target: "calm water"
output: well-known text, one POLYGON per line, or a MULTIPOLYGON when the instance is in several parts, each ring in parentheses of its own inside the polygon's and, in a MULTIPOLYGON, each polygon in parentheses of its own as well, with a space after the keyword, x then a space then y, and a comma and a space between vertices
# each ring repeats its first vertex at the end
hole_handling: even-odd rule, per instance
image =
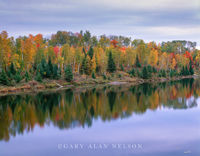
POLYGON ((200 156, 200 80, 189 79, 170 83, 163 83, 158 85, 142 84, 144 85, 126 87, 122 86, 103 87, 60 91, 55 93, 40 93, 36 95, 16 95, 0 97, 0 155, 4 156, 9 155, 31 156, 46 155, 95 156, 125 155, 175 156, 181 156, 185 155, 200 156))

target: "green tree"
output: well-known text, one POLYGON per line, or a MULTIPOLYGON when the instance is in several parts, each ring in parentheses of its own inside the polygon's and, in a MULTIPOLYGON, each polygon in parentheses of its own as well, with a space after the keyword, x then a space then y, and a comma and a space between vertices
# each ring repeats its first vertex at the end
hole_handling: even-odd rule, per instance
POLYGON ((115 72, 116 70, 116 66, 112 56, 112 54, 113 53, 109 52, 108 63, 107 71, 111 73, 115 72))
POLYGON ((59 69, 57 64, 54 64, 53 67, 53 79, 59 79, 61 75, 61 73, 60 69, 59 69))
POLYGON ((192 66, 192 61, 190 59, 189 70, 189 74, 192 75, 194 74, 193 65, 192 66))
POLYGON ((135 69, 133 68, 128 72, 131 76, 135 76, 135 69))
POLYGON ((71 82, 73 80, 73 76, 72 69, 70 65, 67 65, 65 69, 65 79, 69 82, 71 82))
POLYGON ((3 69, 0 74, 0 83, 4 85, 9 85, 9 80, 7 75, 4 69, 3 69))
POLYGON ((51 58, 49 58, 47 68, 46 75, 48 78, 52 78, 53 76, 53 65, 51 61, 51 58))
POLYGON ((22 80, 21 72, 19 71, 17 72, 16 73, 14 77, 15 82, 18 83, 22 80))
POLYGON ((96 79, 95 72, 93 70, 92 74, 92 78, 95 79, 96 79))
POLYGON ((25 80, 27 83, 30 79, 29 73, 26 71, 25 74, 25 80))
POLYGON ((16 74, 16 70, 13 63, 11 63, 9 71, 12 75, 15 75, 16 74))
POLYGON ((140 68, 141 66, 138 55, 137 54, 136 59, 135 66, 140 68))
POLYGON ((93 57, 94 52, 93 47, 90 47, 89 51, 88 52, 89 57, 90 55, 90 59, 94 58, 93 57))
POLYGON ((147 67, 145 65, 142 70, 142 77, 143 79, 147 79, 151 77, 151 73, 149 72, 148 71, 147 67))
POLYGON ((35 79, 36 81, 41 82, 42 82, 42 77, 40 73, 41 72, 37 72, 35 79))

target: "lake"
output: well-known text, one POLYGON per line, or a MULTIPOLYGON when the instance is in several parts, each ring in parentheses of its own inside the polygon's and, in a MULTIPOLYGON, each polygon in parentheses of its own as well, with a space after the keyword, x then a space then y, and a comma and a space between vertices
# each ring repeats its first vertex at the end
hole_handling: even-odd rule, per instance
POLYGON ((156 84, 144 84, 136 86, 127 85, 117 86, 105 86, 82 88, 77 88, 54 92, 48 92, 30 94, 1 96, 0 99, 0 155, 4 156, 11 155, 30 156, 47 155, 52 156, 56 155, 85 156, 103 156, 117 155, 122 156, 137 155, 142 156, 146 155, 151 156, 181 156, 185 155, 200 156, 200 80, 188 79, 180 81, 156 84))

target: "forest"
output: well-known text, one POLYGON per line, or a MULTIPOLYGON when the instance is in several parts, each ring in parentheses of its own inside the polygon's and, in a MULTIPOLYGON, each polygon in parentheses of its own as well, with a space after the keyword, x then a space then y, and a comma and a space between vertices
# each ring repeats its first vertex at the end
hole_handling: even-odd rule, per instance
POLYGON ((144 79, 149 79, 153 77, 171 77, 191 75, 198 73, 200 64, 200 51, 196 49, 197 42, 178 40, 159 43, 153 42, 146 43, 141 39, 136 39, 132 40, 131 38, 122 36, 110 36, 102 35, 98 37, 96 36, 92 36, 89 31, 75 33, 64 31, 59 31, 55 34, 52 34, 50 38, 45 37, 41 34, 16 37, 18 38, 9 37, 7 31, 2 31, 0 35, 0 85, 12 86, 22 82, 28 82, 34 80, 41 82, 45 79, 54 80, 64 80, 68 82, 73 82, 78 77, 85 76, 94 79, 98 77, 102 77, 102 79, 111 79, 113 74, 118 73, 118 77, 123 77, 123 74, 119 74, 119 71, 131 77, 138 77, 144 79))

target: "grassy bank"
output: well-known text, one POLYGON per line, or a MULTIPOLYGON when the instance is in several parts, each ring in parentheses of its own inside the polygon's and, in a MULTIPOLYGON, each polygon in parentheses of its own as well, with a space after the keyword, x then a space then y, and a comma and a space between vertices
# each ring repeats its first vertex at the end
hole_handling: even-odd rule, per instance
POLYGON ((188 78, 196 78, 200 76, 198 75, 181 76, 173 77, 153 77, 149 79, 144 79, 136 77, 132 77, 128 74, 124 72, 117 72, 114 74, 107 75, 107 77, 97 76, 95 79, 89 76, 83 75, 79 75, 75 76, 73 81, 72 82, 68 82, 63 79, 57 80, 44 79, 42 82, 38 82, 34 80, 27 82, 22 82, 14 86, 5 86, 1 85, 0 88, 0 95, 14 94, 19 93, 29 93, 27 92, 35 93, 43 91, 48 91, 66 89, 77 87, 83 87, 99 85, 122 85, 126 84, 137 85, 144 83, 157 83, 169 81, 174 81, 183 79, 188 78))

